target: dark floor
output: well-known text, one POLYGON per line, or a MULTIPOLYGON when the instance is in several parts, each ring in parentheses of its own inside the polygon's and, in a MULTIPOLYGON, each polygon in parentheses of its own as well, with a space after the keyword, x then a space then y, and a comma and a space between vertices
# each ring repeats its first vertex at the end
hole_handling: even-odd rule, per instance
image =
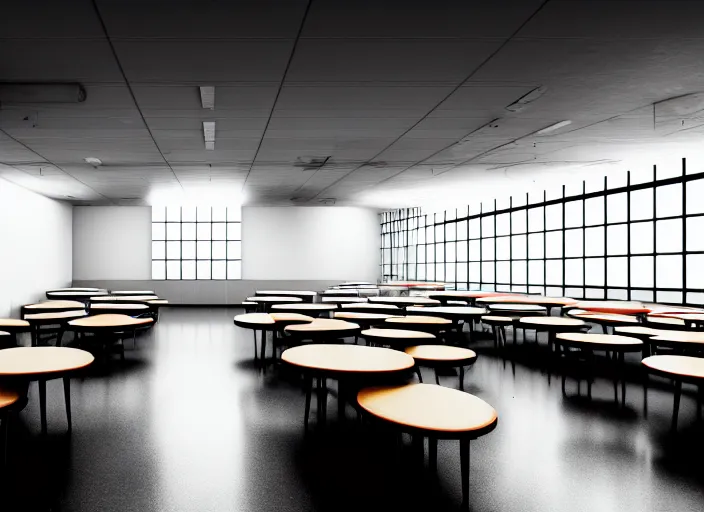
MULTIPOLYGON (((304 440, 302 425, 304 397, 292 381, 277 378, 274 371, 263 377, 252 367, 252 334, 234 327, 232 319, 237 309, 165 309, 158 327, 139 340, 137 350, 127 350, 127 362, 73 381, 73 435, 67 435, 60 380, 48 383, 49 436, 40 436, 36 387, 30 388, 30 403, 10 430, 11 451, 0 510, 124 511, 225 511, 458 510, 461 496, 458 442, 441 440, 438 449, 439 483, 434 488, 426 471, 414 457, 407 438, 400 447, 392 440, 354 421, 355 413, 348 408, 346 422, 337 425, 335 404, 328 408, 330 421, 324 433, 314 432, 304 440)), ((472 511, 604 511, 700 511, 704 509, 704 426, 696 423, 692 396, 683 397, 678 436, 668 434, 673 395, 665 388, 650 390, 647 420, 644 416, 641 385, 629 384, 626 410, 614 406, 611 383, 598 379, 591 401, 563 397, 558 380, 549 386, 545 375, 520 363, 514 367, 484 352, 466 377, 467 389, 492 404, 500 414, 496 431, 472 443, 470 490, 472 511)), ((457 386, 456 377, 446 376, 442 383, 457 386)), ((575 381, 568 381, 568 397, 576 390, 575 381)))

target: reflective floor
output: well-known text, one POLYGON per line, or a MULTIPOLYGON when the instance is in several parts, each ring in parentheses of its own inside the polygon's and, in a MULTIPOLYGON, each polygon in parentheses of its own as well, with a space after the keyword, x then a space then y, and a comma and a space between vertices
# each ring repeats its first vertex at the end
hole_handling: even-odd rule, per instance
MULTIPOLYGON (((461 501, 459 450, 456 441, 440 441, 438 449, 438 480, 435 484, 408 439, 391 438, 357 422, 355 412, 348 408, 346 421, 338 425, 335 398, 330 398, 328 428, 303 436, 302 422, 304 399, 294 376, 279 379, 273 370, 263 377, 252 364, 252 333, 233 326, 234 309, 164 309, 160 324, 126 353, 126 361, 73 381, 73 435, 67 435, 61 381, 47 383, 49 435, 41 437, 35 384, 30 389, 30 403, 11 427, 8 475, 2 479, 0 510, 43 511, 224 511, 457 510, 461 501)), ((644 418, 642 386, 629 383, 626 409, 614 406, 611 382, 597 379, 592 402, 576 396, 576 382, 569 380, 564 398, 557 380, 548 385, 546 375, 519 361, 514 367, 493 356, 488 342, 466 377, 466 389, 491 403, 500 414, 497 430, 471 444, 470 506, 472 511, 615 511, 700 511, 704 509, 704 425, 696 423, 693 394, 683 395, 678 435, 669 435, 672 395, 664 382, 649 392, 648 417, 644 418)), ((442 384, 457 386, 457 377, 445 376, 442 384)))

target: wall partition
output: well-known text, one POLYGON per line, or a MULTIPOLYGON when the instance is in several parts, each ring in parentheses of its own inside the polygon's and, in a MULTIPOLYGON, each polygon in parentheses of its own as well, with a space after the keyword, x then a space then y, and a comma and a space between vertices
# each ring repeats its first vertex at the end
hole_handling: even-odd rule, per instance
POLYGON ((556 190, 528 193, 436 213, 424 213, 420 207, 383 213, 381 217, 382 273, 384 280, 445 281, 452 288, 524 292, 595 299, 627 299, 673 303, 703 304, 704 298, 704 169, 690 170, 684 158, 674 166, 654 166, 644 172, 633 172, 563 186, 556 190))

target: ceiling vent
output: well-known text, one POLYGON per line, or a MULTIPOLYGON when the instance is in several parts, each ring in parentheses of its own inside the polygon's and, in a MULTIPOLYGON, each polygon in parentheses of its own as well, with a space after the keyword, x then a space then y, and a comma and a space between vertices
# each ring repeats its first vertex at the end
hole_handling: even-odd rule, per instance
POLYGON ((327 156, 328 157, 298 157, 293 165, 298 168, 304 171, 315 171, 320 169, 330 161, 331 157, 327 156))
POLYGON ((86 92, 82 85, 78 83, 0 83, 0 104, 43 103, 80 103, 86 101, 86 92))
POLYGON ((200 86, 200 93, 202 108, 207 109, 214 110, 215 102, 215 86, 200 86))

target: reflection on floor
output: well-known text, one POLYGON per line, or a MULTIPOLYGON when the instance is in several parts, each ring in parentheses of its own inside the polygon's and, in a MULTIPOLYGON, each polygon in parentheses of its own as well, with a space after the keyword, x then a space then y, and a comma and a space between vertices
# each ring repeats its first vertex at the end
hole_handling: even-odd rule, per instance
MULTIPOLYGON (((48 382, 49 436, 41 438, 35 384, 31 389, 30 403, 11 428, 11 451, 0 510, 101 512, 116 511, 227 511, 456 510, 461 500, 458 442, 438 443, 439 482, 434 486, 406 438, 402 445, 355 422, 355 413, 348 408, 346 423, 336 424, 336 406, 330 406, 328 428, 304 439, 302 425, 304 398, 293 377, 280 379, 273 370, 262 376, 252 364, 252 333, 233 327, 234 309, 166 309, 158 326, 126 354, 127 362, 73 381, 73 435, 67 436, 60 381, 48 382)), ((489 342, 466 378, 466 389, 488 401, 499 411, 499 426, 492 434, 472 443, 470 490, 472 511, 600 511, 699 511, 704 509, 704 426, 696 424, 692 396, 683 397, 678 436, 668 434, 673 395, 665 387, 650 389, 647 419, 643 413, 642 386, 629 383, 626 409, 614 406, 611 382, 597 379, 592 401, 573 397, 577 384, 568 380, 567 397, 561 394, 559 378, 549 385, 545 374, 521 362, 513 366, 492 355, 489 342)), ((440 377, 447 386, 457 386, 456 377, 440 377)))

